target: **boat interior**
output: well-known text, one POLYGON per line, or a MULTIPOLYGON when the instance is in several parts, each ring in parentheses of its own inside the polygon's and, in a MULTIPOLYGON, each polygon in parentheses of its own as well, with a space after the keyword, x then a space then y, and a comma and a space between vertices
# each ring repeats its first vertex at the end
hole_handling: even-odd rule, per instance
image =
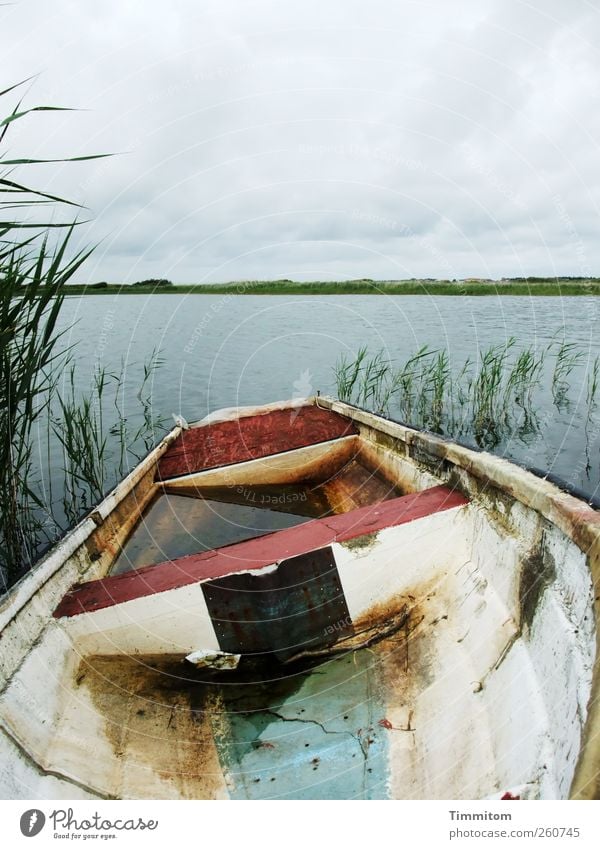
POLYGON ((2 793, 31 798, 389 798, 410 799, 567 798, 578 774, 582 795, 593 793, 582 758, 596 653, 596 626, 590 552, 597 540, 592 510, 515 466, 328 399, 321 398, 218 413, 186 429, 177 427, 40 568, 0 605, 4 652, 0 664, 0 752, 2 793))
POLYGON ((161 481, 155 494, 136 527, 119 552, 109 573, 116 574, 202 551, 215 549, 308 522, 385 501, 403 494, 400 488, 361 456, 359 445, 350 440, 344 447, 344 452, 330 449, 331 457, 324 451, 319 460, 297 481, 286 480, 286 470, 275 464, 261 463, 265 482, 248 483, 242 474, 239 483, 226 482, 228 474, 212 475, 210 483, 203 483, 201 476, 193 475, 161 481), (274 473, 270 481, 270 465, 274 473))

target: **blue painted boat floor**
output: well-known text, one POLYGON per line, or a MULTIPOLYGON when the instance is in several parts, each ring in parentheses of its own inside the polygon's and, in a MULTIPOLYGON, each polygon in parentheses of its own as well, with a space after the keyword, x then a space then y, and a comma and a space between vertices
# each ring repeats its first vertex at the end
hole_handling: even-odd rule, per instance
POLYGON ((379 724, 385 714, 380 664, 372 651, 362 650, 328 660, 309 670, 292 672, 285 667, 279 667, 279 677, 262 680, 220 684, 218 693, 214 693, 212 720, 214 738, 231 797, 237 799, 388 799, 388 770, 387 731, 379 724))
POLYGON ((327 657, 282 664, 272 656, 243 657, 237 670, 198 669, 176 658, 141 656, 98 656, 83 659, 76 671, 72 710, 86 728, 90 717, 81 707, 89 698, 94 722, 102 721, 114 755, 107 768, 118 777, 117 798, 130 798, 143 786, 147 798, 320 799, 390 799, 393 785, 390 776, 398 740, 411 740, 413 735, 385 724, 391 719, 395 727, 407 724, 395 709, 400 704, 409 708, 413 701, 406 687, 403 635, 399 633, 367 648, 327 657))

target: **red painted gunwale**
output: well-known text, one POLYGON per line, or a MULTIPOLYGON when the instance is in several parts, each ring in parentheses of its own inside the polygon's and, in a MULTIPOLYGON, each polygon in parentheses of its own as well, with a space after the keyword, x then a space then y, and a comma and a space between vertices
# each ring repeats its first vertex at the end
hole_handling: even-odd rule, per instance
POLYGON ((233 573, 253 569, 259 569, 312 550, 417 520, 429 515, 466 505, 469 501, 461 494, 444 486, 437 486, 432 488, 322 519, 316 519, 297 526, 219 549, 187 556, 119 575, 77 585, 64 597, 53 614, 55 618, 68 617, 93 611, 233 573))
POLYGON ((358 433, 356 425, 350 420, 334 412, 311 405, 303 407, 282 409, 193 428, 182 433, 162 457, 158 465, 158 478, 162 480, 257 459, 358 433))

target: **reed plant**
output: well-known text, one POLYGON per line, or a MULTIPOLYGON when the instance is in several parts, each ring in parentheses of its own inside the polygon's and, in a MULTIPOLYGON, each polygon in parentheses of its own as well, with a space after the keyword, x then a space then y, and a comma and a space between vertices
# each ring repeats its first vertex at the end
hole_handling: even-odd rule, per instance
POLYGON ((593 361, 592 366, 589 372, 587 382, 587 392, 586 399, 589 411, 592 412, 596 407, 596 397, 600 383, 600 355, 597 355, 593 361))
POLYGON ((334 368, 338 397, 343 401, 350 401, 356 394, 357 382, 362 370, 364 362, 368 353, 368 347, 360 347, 353 359, 348 360, 346 354, 342 354, 338 360, 334 368))
POLYGON ((579 365, 584 355, 583 351, 578 349, 576 343, 568 342, 561 343, 551 343, 549 347, 556 350, 554 369, 552 379, 552 392, 555 404, 560 409, 568 407, 568 391, 570 387, 569 378, 574 369, 579 365))
MULTIPOLYGON (((151 381, 160 360, 156 352, 144 367, 138 399, 141 404, 140 424, 133 431, 123 411, 123 370, 117 376, 102 368, 96 372, 88 393, 77 390, 76 356, 64 343, 65 325, 60 320, 67 284, 91 253, 91 249, 72 253, 71 244, 75 222, 44 214, 48 207, 71 210, 79 205, 55 195, 32 188, 17 176, 18 169, 46 161, 27 157, 9 158, 4 149, 8 131, 16 123, 37 112, 56 111, 56 107, 40 106, 24 108, 19 98, 0 123, 0 592, 12 584, 33 565, 41 550, 65 529, 64 516, 71 524, 95 503, 123 470, 130 457, 147 448, 164 422, 152 412, 151 381), (59 515, 47 472, 50 464, 54 439, 62 445, 64 478, 63 515, 59 515), (66 387, 59 387, 59 374, 67 374, 66 387), (108 413, 107 402, 112 390, 112 413, 108 413), (41 433, 44 437, 47 457, 43 457, 41 433)), ((18 84, 0 92, 2 103, 18 94, 18 84)), ((94 155, 59 160, 63 162, 99 158, 94 155)))
MULTIPOLYGON (((64 199, 32 188, 16 177, 15 169, 37 163, 42 160, 9 157, 5 149, 8 130, 34 112, 54 111, 54 107, 38 106, 25 109, 18 98, 16 103, 0 121, 0 523, 0 585, 6 586, 30 566, 39 546, 44 524, 39 517, 40 497, 32 483, 33 461, 31 435, 34 424, 43 411, 51 379, 49 375, 64 352, 60 350, 61 338, 58 323, 66 283, 85 261, 90 251, 81 251, 67 259, 74 225, 50 220, 43 215, 47 206, 77 206, 64 199), (51 233, 64 233, 51 240, 51 233)), ((18 93, 18 84, 0 92, 3 102, 18 93)))
MULTIPOLYGON (((67 377, 62 386, 54 386, 50 396, 49 417, 54 436, 62 448, 63 465, 62 510, 69 524, 73 524, 89 509, 103 498, 109 487, 128 473, 132 464, 137 463, 165 431, 165 420, 155 409, 152 399, 151 385, 153 376, 162 363, 160 353, 155 350, 141 366, 143 374, 137 394, 138 409, 125 410, 126 369, 123 362, 118 370, 110 370, 106 367, 96 367, 89 388, 85 391, 78 388, 76 367, 72 364, 67 377), (138 421, 138 426, 132 426, 131 421, 138 421)), ((47 468, 52 464, 48 455, 47 468)))
MULTIPOLYGON (((584 352, 573 343, 551 343, 545 350, 532 346, 519 348, 514 337, 505 342, 480 351, 475 359, 468 358, 453 368, 447 351, 423 347, 400 364, 395 364, 380 351, 371 356, 363 346, 355 359, 346 357, 339 361, 335 371, 338 395, 341 399, 385 414, 397 416, 406 423, 442 434, 471 439, 482 448, 492 449, 502 441, 515 437, 525 442, 540 431, 540 411, 548 402, 540 399, 540 394, 551 398, 557 409, 562 409, 569 401, 570 378, 582 363, 584 352)), ((600 387, 600 357, 596 357, 588 372, 586 400, 588 420, 596 405, 596 396, 600 387)))

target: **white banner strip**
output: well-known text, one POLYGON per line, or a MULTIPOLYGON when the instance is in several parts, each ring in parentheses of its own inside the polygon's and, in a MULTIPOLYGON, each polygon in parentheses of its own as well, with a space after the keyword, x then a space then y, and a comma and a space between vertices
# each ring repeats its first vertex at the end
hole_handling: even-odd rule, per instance
POLYGON ((234 846, 238 843, 246 849, 294 849, 298 847, 374 847, 378 844, 400 848, 412 844, 439 847, 500 847, 520 846, 596 848, 599 844, 600 807, 595 802, 537 802, 515 801, 455 802, 341 802, 264 801, 260 802, 151 801, 0 801, 2 845, 39 847, 63 845, 67 841, 90 845, 113 845, 118 848, 147 846, 174 847, 234 846))

